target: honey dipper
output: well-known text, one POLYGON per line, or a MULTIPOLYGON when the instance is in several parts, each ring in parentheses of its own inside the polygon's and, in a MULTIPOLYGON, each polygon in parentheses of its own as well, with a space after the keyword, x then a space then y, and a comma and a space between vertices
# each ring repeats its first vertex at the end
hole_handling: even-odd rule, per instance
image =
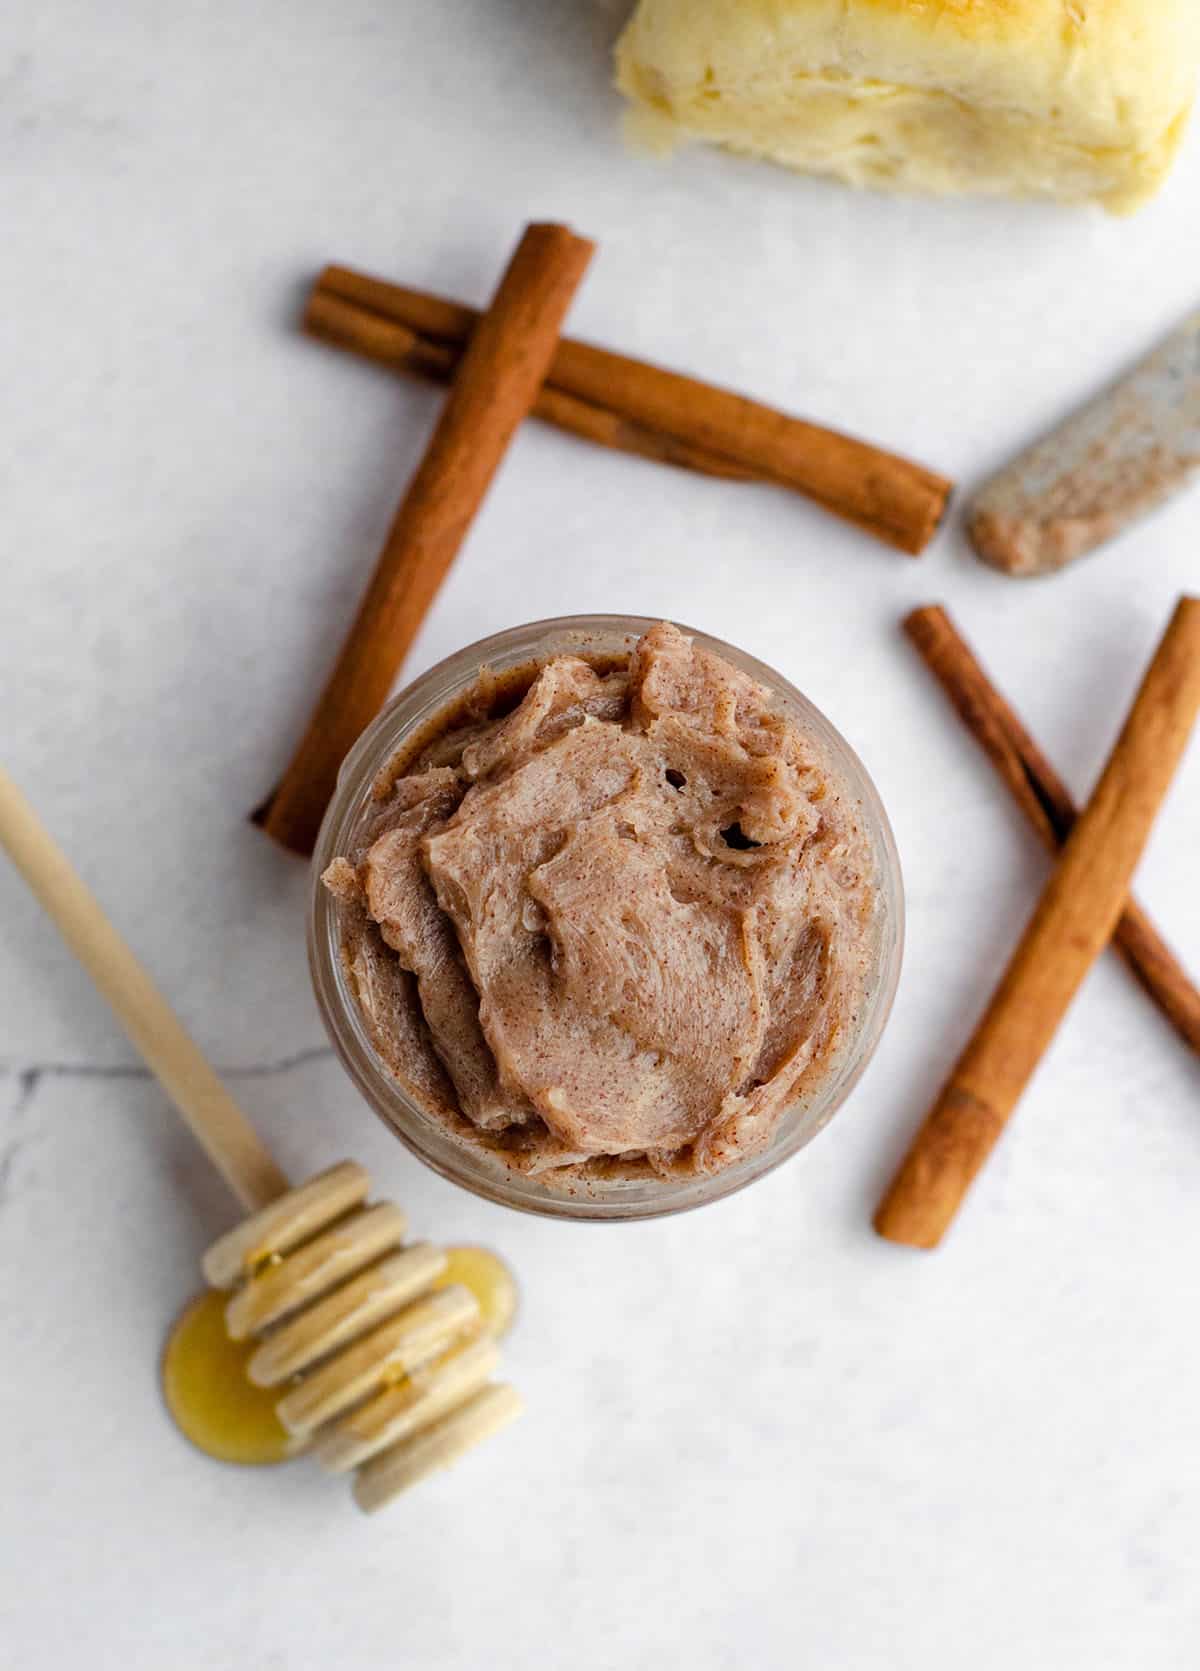
POLYGON ((0 842, 249 1216, 209 1248, 203 1259, 204 1276, 213 1288, 230 1292, 224 1323, 232 1338, 256 1342, 246 1370, 256 1386, 281 1389, 275 1412, 298 1447, 310 1447, 332 1471, 356 1470, 354 1496, 361 1509, 372 1510, 513 1420, 521 1408, 516 1389, 490 1380, 499 1358, 494 1341, 483 1333, 479 1302, 463 1284, 441 1285, 447 1254, 425 1242, 405 1245, 406 1218, 394 1204, 369 1202, 370 1178, 361 1165, 343 1161, 295 1189, 12 780, 0 767, 0 842))

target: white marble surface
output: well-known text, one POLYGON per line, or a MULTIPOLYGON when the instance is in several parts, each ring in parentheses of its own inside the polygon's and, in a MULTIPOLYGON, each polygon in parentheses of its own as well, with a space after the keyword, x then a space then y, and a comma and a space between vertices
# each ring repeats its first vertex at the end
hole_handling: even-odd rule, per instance
MULTIPOLYGON (((597 608, 665 613, 736 639, 804 685, 863 753, 893 814, 910 890, 910 949, 894 1022, 851 1106, 807 1154, 745 1195, 680 1221, 596 1231, 506 1215, 428 1176, 376 1125, 324 1049, 301 947, 306 876, 243 821, 292 744, 432 420, 436 398, 301 339, 293 325, 302 284, 329 258, 482 299, 526 217, 566 217, 601 241, 572 328, 905 448, 970 482, 1152 340, 1198 300, 1200 133, 1163 198, 1133 224, 1045 208, 874 201, 709 153, 661 167, 622 150, 606 61, 618 0, 247 0, 221 8, 195 0, 46 0, 0 16, 0 505, 0 720, 4 758, 297 1174, 351 1151, 371 1163, 426 1233, 495 1242, 520 1270, 526 1304, 508 1355, 531 1414, 486 1452, 371 1523, 304 1466, 267 1476, 209 1466, 178 1440, 159 1407, 154 1362, 164 1327, 196 1282, 196 1254, 234 1216, 229 1202, 13 875, 0 867, 0 1450, 0 1662, 42 1668, 523 1668, 534 1664, 974 1671, 1194 1667, 1200 1652, 1197 1271, 1200 1266, 1198 1069, 1111 959, 1094 973, 949 1244, 931 1259, 882 1245, 868 1229, 869 1206, 972 1020, 1047 866, 896 629, 907 606, 946 599, 1076 789, 1087 791, 1176 594, 1197 582, 1197 498, 1184 498, 1104 555, 1049 583, 1017 585, 975 565, 953 526, 919 564, 891 555, 785 494, 707 483, 588 450, 534 426, 522 434, 412 657, 411 670, 518 618, 597 608)), ((1200 969, 1200 748, 1193 749, 1152 843, 1139 886, 1193 968, 1200 969)))

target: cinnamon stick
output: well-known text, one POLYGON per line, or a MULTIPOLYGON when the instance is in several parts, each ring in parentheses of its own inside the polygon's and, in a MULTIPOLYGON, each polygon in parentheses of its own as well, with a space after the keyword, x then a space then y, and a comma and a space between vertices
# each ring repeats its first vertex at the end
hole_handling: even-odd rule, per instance
MULTIPOLYGON (((451 382, 463 353, 463 344, 425 336, 362 305, 313 286, 302 321, 308 334, 386 367, 441 384, 451 382)), ((650 430, 603 406, 584 401, 547 383, 541 388, 531 415, 579 438, 610 449, 721 479, 756 480, 755 472, 661 432, 650 430)))
POLYGON ((1200 705, 1200 598, 1181 599, 1097 786, 1068 839, 1057 866, 981 1020, 909 1150, 875 1215, 875 1230, 890 1240, 925 1249, 937 1246, 1000 1135, 1087 972, 1113 933, 1155 816, 1181 758, 1200 705))
MULTIPOLYGON (((971 648, 942 607, 926 606, 912 611, 902 624, 906 633, 942 687, 965 726, 982 748, 1048 850, 1057 854, 1077 821, 1078 811, 1070 792, 1004 697, 991 682, 971 648)), ((1187 1044, 1200 1054, 1200 992, 1142 908, 1130 897, 1118 922, 1112 943, 1142 987, 1187 1044)))
MULTIPOLYGON (((953 483, 920 465, 862 441, 785 414, 743 396, 631 358, 563 338, 550 366, 549 381, 555 389, 741 466, 744 470, 797 490, 886 543, 915 556, 924 549, 942 519, 953 483)), ((319 291, 356 303, 430 338, 460 344, 469 338, 478 316, 469 307, 431 294, 381 281, 342 267, 328 266, 318 280, 319 291)))
POLYGON ((554 352, 560 326, 594 248, 561 225, 533 225, 526 230, 488 310, 473 333, 428 448, 397 513, 360 609, 299 747, 278 787, 254 818, 274 838, 298 853, 310 853, 342 761, 355 739, 377 713, 483 499, 511 438, 535 401, 554 352))

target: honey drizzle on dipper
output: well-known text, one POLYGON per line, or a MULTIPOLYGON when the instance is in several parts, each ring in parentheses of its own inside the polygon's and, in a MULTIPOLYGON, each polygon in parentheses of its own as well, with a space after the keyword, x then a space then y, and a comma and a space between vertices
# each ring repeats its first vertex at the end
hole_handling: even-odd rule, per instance
MULTIPOLYGON (((475 1301, 479 1316, 468 1319, 446 1350, 410 1370, 384 1370, 378 1391, 319 1434, 314 1447, 319 1461, 331 1471, 345 1471, 385 1447, 386 1436, 421 1431, 422 1417, 453 1409, 452 1394, 479 1387, 498 1361, 498 1354, 483 1343, 498 1340, 511 1328, 517 1305, 517 1287, 511 1270, 493 1251, 477 1246, 455 1246, 440 1252, 429 1248, 424 1270, 432 1275, 424 1294, 465 1287, 475 1301)), ((253 1361, 261 1349, 258 1340, 234 1340, 226 1325, 229 1297, 216 1288, 193 1298, 179 1316, 167 1340, 160 1367, 166 1408, 178 1429, 201 1452, 219 1461, 252 1466, 279 1464, 310 1448, 308 1436, 289 1432, 277 1413, 277 1404, 302 1378, 296 1374, 281 1386, 256 1384, 253 1361)), ((246 1253, 244 1287, 284 1262, 280 1253, 258 1249, 246 1253)), ((278 1340, 285 1323, 267 1334, 265 1345, 278 1340)))

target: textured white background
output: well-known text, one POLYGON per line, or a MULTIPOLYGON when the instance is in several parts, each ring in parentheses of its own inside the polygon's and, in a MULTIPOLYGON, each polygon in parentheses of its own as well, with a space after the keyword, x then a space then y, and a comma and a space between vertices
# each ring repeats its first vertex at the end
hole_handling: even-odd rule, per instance
MULTIPOLYGON (((472 638, 531 616, 592 609, 664 613, 735 639, 804 686, 862 752, 892 813, 908 879, 910 946, 895 1017, 873 1067, 833 1129, 799 1160, 731 1202, 673 1222, 607 1230, 546 1224, 493 1209, 423 1173, 378 1127, 324 1051, 301 945, 307 877, 243 821, 292 745, 436 411, 436 397, 302 339, 294 325, 303 284, 329 258, 482 300, 526 217, 567 217, 601 243, 571 328, 901 447, 970 483, 1143 348, 1198 300, 1200 141, 1195 136, 1165 197, 1132 224, 1048 208, 871 200, 703 151, 664 167, 623 151, 608 66, 618 0, 171 0, 42 0, 0 17, 0 734, 3 755, 294 1171, 361 1154, 427 1234, 494 1241, 520 1270, 526 1306, 508 1356, 531 1413, 499 1442, 371 1523, 313 1470, 243 1474, 204 1463, 173 1434, 157 1401, 157 1345, 232 1207, 14 876, 0 869, 0 1455, 0 1662, 42 1668, 522 1668, 534 1665, 926 1671, 1192 1669, 1200 1658, 1199 1081, 1195 1065, 1111 958, 1095 971, 947 1247, 921 1258, 875 1240, 868 1209, 978 1009, 1047 869, 1041 854, 896 628, 913 603, 945 599, 1077 791, 1087 792, 1176 594, 1198 580, 1195 497, 1058 580, 1020 585, 978 567, 952 526, 920 564, 890 554, 784 493, 714 484, 595 452, 532 425, 521 436, 411 659, 412 672, 472 638)), ((1193 968, 1200 969, 1200 749, 1192 749, 1146 858, 1139 886, 1193 968)))

